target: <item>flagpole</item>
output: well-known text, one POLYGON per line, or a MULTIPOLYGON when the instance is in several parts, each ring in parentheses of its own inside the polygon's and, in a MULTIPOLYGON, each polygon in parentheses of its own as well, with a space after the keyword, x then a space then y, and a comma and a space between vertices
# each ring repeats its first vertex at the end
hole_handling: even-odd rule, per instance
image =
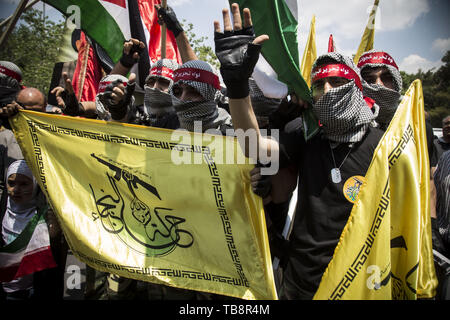
MULTIPOLYGON (((166 57, 166 39, 167 31, 166 33, 167 28, 165 22, 162 26, 161 31, 161 57, 162 59, 166 57)), ((162 0, 162 7, 166 9, 167 7, 167 0, 162 0)))
POLYGON ((5 31, 2 35, 0 39, 0 47, 2 47, 8 36, 15 26, 20 16, 23 12, 27 4, 28 0, 21 0, 14 13, 11 20, 7 26, 5 31))
MULTIPOLYGON (((27 4, 23 12, 24 12, 35 4, 41 0, 33 0, 33 1, 27 4)), ((4 25, 6 24, 12 19, 13 15, 10 16, 4 20, 0 22, 0 28, 4 25)))

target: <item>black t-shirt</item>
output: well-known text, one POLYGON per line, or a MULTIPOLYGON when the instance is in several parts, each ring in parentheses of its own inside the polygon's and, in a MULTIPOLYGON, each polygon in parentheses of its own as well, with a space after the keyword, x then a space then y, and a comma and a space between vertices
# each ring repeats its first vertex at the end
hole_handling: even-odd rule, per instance
MULTIPOLYGON (((297 205, 293 228, 290 238, 290 246, 289 261, 284 273, 283 298, 296 299, 311 299, 318 288, 322 275, 331 259, 341 234, 350 214, 353 204, 344 194, 344 185, 347 180, 351 183, 353 177, 357 176, 364 177, 372 159, 374 151, 384 132, 379 129, 370 127, 361 142, 352 144, 340 144, 333 151, 337 168, 341 165, 340 170, 342 179, 341 183, 333 183, 331 179, 331 169, 335 167, 333 160, 329 141, 320 134, 307 142, 298 134, 280 136, 281 154, 287 155, 289 162, 299 164, 299 184, 297 205)), ((280 157, 281 165, 286 164, 286 158, 280 157)))

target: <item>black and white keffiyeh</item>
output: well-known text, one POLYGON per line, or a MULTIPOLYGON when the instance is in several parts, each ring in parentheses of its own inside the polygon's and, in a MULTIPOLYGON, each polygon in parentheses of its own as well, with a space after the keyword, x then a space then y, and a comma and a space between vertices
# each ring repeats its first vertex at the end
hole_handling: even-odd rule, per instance
POLYGON ((173 78, 173 73, 179 68, 179 64, 175 61, 171 59, 164 58, 157 61, 153 64, 152 65, 150 69, 149 74, 146 79, 146 83, 149 79, 154 78, 160 78, 165 79, 169 81, 169 90, 171 89, 174 83, 173 78))
POLYGON ((180 128, 185 129, 192 132, 196 131, 195 122, 200 123, 202 132, 204 132, 209 129, 219 129, 223 125, 232 126, 231 117, 229 113, 224 109, 218 107, 215 101, 189 101, 185 102, 173 96, 173 102, 180 124, 180 128))
MULTIPOLYGON (((107 102, 107 104, 113 104, 111 96, 112 90, 116 81, 119 81, 125 85, 127 84, 128 80, 127 78, 121 75, 115 74, 111 74, 113 75, 108 75, 102 78, 99 84, 99 89, 95 100, 97 115, 98 119, 108 121, 112 120, 111 114, 108 110, 104 102, 107 102)), ((131 101, 129 107, 128 113, 131 114, 135 111, 134 101, 134 97, 131 97, 131 101)))
POLYGON ((14 100, 17 94, 22 88, 21 83, 22 77, 22 73, 19 67, 13 63, 8 61, 0 61, 0 106, 7 104, 14 100))
MULTIPOLYGON (((361 90, 352 79, 346 84, 332 89, 325 94, 317 101, 313 105, 313 112, 319 120, 325 137, 331 141, 339 143, 351 143, 360 141, 365 134, 368 128, 376 117, 378 112, 378 106, 374 104, 373 111, 365 101, 361 90)), ((351 59, 336 52, 330 52, 319 57, 314 64, 313 69, 322 65, 326 61, 331 59, 337 63, 344 64, 349 67, 360 77, 359 71, 356 67, 351 59)))
POLYGON ((152 88, 146 85, 144 87, 144 103, 145 111, 148 115, 152 115, 159 116, 170 112, 174 112, 175 110, 172 104, 172 96, 168 93, 160 90, 156 88, 152 88))
POLYGON ((179 68, 179 64, 173 60, 164 58, 157 61, 151 66, 149 73, 146 79, 146 84, 149 79, 156 78, 164 79, 169 81, 168 91, 164 92, 156 88, 152 88, 147 85, 144 86, 144 112, 151 117, 158 117, 171 112, 175 112, 175 111, 172 105, 172 96, 168 92, 172 89, 174 82, 173 80, 175 71, 179 68))
POLYGON ((181 84, 183 83, 192 87, 198 91, 206 101, 211 101, 215 99, 217 94, 217 91, 220 90, 220 84, 217 71, 209 63, 199 60, 192 60, 185 63, 178 68, 174 76, 174 80, 176 84, 181 84))
POLYGON ((380 108, 378 116, 376 120, 382 128, 386 128, 388 126, 396 111, 401 97, 402 84, 402 80, 400 72, 393 58, 388 54, 382 51, 374 50, 370 50, 361 55, 358 65, 362 74, 364 69, 382 67, 386 68, 392 77, 395 88, 394 90, 379 84, 370 84, 362 78, 363 92, 364 96, 372 98, 380 108))
MULTIPOLYGON (((202 96, 204 100, 200 101, 183 101, 172 95, 172 101, 180 123, 180 128, 192 131, 196 131, 195 122, 201 122, 201 128, 203 132, 209 129, 220 129, 223 125, 232 126, 230 114, 224 109, 218 107, 216 100, 220 87, 220 83, 217 75, 217 71, 213 69, 211 65, 206 62, 198 60, 192 60, 183 64, 175 73, 174 80, 176 84, 185 84, 190 86, 196 90, 202 96)), ((174 95, 172 89, 170 94, 174 95)))

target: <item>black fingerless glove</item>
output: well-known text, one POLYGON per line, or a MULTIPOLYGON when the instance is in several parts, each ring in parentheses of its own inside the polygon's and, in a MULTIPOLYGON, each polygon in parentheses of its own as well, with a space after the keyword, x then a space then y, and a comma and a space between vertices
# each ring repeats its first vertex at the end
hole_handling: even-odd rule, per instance
POLYGON ((255 66, 258 60, 261 49, 261 45, 251 44, 255 37, 253 27, 249 27, 236 31, 227 31, 224 33, 219 33, 215 32, 214 36, 215 44, 215 52, 217 57, 221 64, 220 71, 224 82, 227 88, 227 97, 234 99, 246 98, 249 94, 249 87, 248 80, 253 72, 255 66))
POLYGON ((184 31, 182 27, 177 18, 175 13, 171 7, 167 6, 167 8, 160 7, 158 10, 158 18, 162 20, 166 25, 167 27, 174 35, 176 37, 182 32, 184 31))
POLYGON ((122 54, 122 57, 120 58, 120 62, 124 67, 129 68, 133 67, 134 64, 138 62, 139 58, 133 58, 133 56, 135 52, 139 53, 140 56, 143 51, 144 51, 144 48, 141 48, 139 44, 133 44, 128 54, 127 55, 124 51, 122 54))
MULTIPOLYGON (((261 173, 261 179, 257 181, 257 183, 255 187, 253 187, 253 192, 257 195, 264 199, 265 198, 269 195, 272 189, 271 176, 269 175, 262 175, 261 173)), ((258 167, 265 167, 265 165, 260 165, 262 164, 258 163, 255 165, 258 167)))
POLYGON ((68 94, 66 89, 61 94, 61 98, 62 98, 64 102, 63 113, 67 115, 74 116, 80 116, 84 115, 84 109, 82 105, 78 100, 75 94, 75 93, 68 94))
POLYGON ((135 87, 135 83, 129 84, 125 87, 125 93, 124 97, 118 104, 114 104, 114 101, 112 97, 113 89, 117 86, 123 82, 120 80, 116 80, 109 84, 103 93, 99 95, 99 99, 104 106, 110 113, 113 120, 122 120, 128 113, 135 87))

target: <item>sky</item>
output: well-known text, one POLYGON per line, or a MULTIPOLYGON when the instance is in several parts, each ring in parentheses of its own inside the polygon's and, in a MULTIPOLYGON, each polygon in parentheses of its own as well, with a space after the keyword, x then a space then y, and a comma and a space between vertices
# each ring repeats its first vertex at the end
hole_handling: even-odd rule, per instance
MULTIPOLYGON (((380 0, 375 23, 375 35, 374 48, 388 52, 395 59, 401 70, 410 73, 414 73, 421 69, 425 71, 442 65, 441 59, 446 51, 450 49, 450 0, 380 0)), ((318 56, 327 52, 329 34, 333 34, 337 50, 350 56, 356 52, 362 35, 367 23, 369 14, 374 0, 298 0, 298 38, 300 61, 303 54, 304 47, 308 36, 312 15, 316 15, 316 43, 318 56)), ((213 37, 213 20, 220 21, 222 26, 222 9, 228 7, 228 0, 167 0, 169 6, 173 8, 178 18, 194 25, 194 33, 199 37, 208 37, 205 44, 214 48, 213 37)), ((0 0, 0 19, 12 14, 20 0, 0 0)), ((51 20, 61 20, 63 15, 46 5, 46 14, 51 20)), ((34 7, 42 9, 43 5, 41 1, 34 7)), ((264 43, 269 45, 271 41, 264 43)))

